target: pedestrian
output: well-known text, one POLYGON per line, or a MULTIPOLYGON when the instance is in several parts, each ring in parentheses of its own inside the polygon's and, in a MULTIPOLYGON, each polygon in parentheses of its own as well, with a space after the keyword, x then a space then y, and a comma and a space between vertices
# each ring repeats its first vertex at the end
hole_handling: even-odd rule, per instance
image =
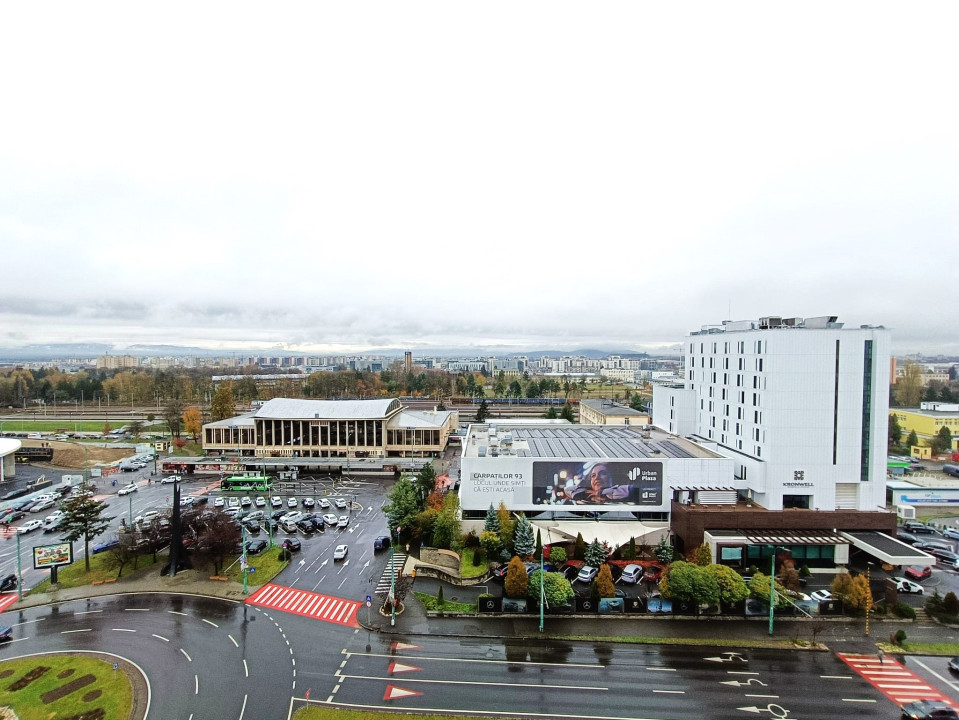
POLYGON ((884 653, 881 647, 878 651, 878 658, 881 665, 884 665, 884 653))

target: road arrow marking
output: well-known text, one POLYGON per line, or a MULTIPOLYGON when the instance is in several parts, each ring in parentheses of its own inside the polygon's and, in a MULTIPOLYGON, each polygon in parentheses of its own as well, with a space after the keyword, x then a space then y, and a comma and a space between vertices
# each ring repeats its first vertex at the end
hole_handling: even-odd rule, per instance
POLYGON ((420 671, 422 668, 417 667, 394 662, 391 662, 388 671, 390 674, 414 671, 420 671))
POLYGON ((391 646, 392 651, 407 650, 416 649, 420 649, 423 647, 419 645, 405 643, 397 641, 394 641, 391 646))
POLYGON ((423 695, 422 693, 397 687, 392 685, 388 685, 383 698, 384 701, 423 695))
POLYGON ((368 567, 371 563, 371 561, 369 560, 364 564, 362 569, 364 569, 368 567))
POLYGON ((724 684, 737 687, 745 686, 749 686, 755 683, 763 687, 768 687, 768 685, 761 681, 756 678, 751 678, 744 682, 739 681, 735 680, 725 681, 721 681, 720 684, 724 684))

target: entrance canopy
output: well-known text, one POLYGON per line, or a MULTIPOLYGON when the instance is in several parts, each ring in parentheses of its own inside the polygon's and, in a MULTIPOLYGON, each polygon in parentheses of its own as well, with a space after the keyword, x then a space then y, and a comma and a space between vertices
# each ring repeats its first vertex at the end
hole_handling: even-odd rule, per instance
POLYGON ((905 565, 932 566, 936 564, 936 558, 904 542, 877 531, 840 532, 840 534, 859 549, 891 565, 905 565))
POLYGON ((578 522, 568 521, 533 521, 532 525, 542 530, 544 534, 544 544, 573 542, 580 533, 587 544, 597 539, 601 542, 605 541, 614 548, 628 544, 632 537, 652 545, 658 542, 660 538, 668 533, 668 528, 664 526, 650 526, 638 521, 609 522, 583 521, 578 522))

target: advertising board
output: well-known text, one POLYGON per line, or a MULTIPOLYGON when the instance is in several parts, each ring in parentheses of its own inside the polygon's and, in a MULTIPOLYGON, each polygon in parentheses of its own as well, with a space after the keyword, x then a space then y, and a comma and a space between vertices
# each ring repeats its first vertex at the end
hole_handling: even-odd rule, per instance
POLYGON ((33 547, 33 565, 34 569, 43 569, 68 565, 73 562, 73 552, 72 543, 67 542, 33 547))
POLYGON ((572 459, 543 461, 520 458, 498 458, 494 460, 479 459, 464 461, 461 479, 461 504, 464 509, 484 509, 504 503, 510 510, 544 510, 549 506, 563 506, 563 511, 616 510, 664 510, 670 499, 664 496, 664 474, 662 461, 572 459))

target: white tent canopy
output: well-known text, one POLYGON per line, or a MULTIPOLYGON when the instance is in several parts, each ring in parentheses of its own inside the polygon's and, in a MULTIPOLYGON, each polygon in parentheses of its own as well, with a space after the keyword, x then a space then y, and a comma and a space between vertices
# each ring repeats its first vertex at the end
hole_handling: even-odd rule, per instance
POLYGON ((638 540, 654 546, 662 536, 668 535, 668 527, 648 525, 638 522, 547 521, 532 521, 532 526, 543 530, 543 544, 563 543, 574 541, 580 532, 585 542, 590 543, 595 539, 606 542, 613 548, 625 545, 634 537, 638 540))

